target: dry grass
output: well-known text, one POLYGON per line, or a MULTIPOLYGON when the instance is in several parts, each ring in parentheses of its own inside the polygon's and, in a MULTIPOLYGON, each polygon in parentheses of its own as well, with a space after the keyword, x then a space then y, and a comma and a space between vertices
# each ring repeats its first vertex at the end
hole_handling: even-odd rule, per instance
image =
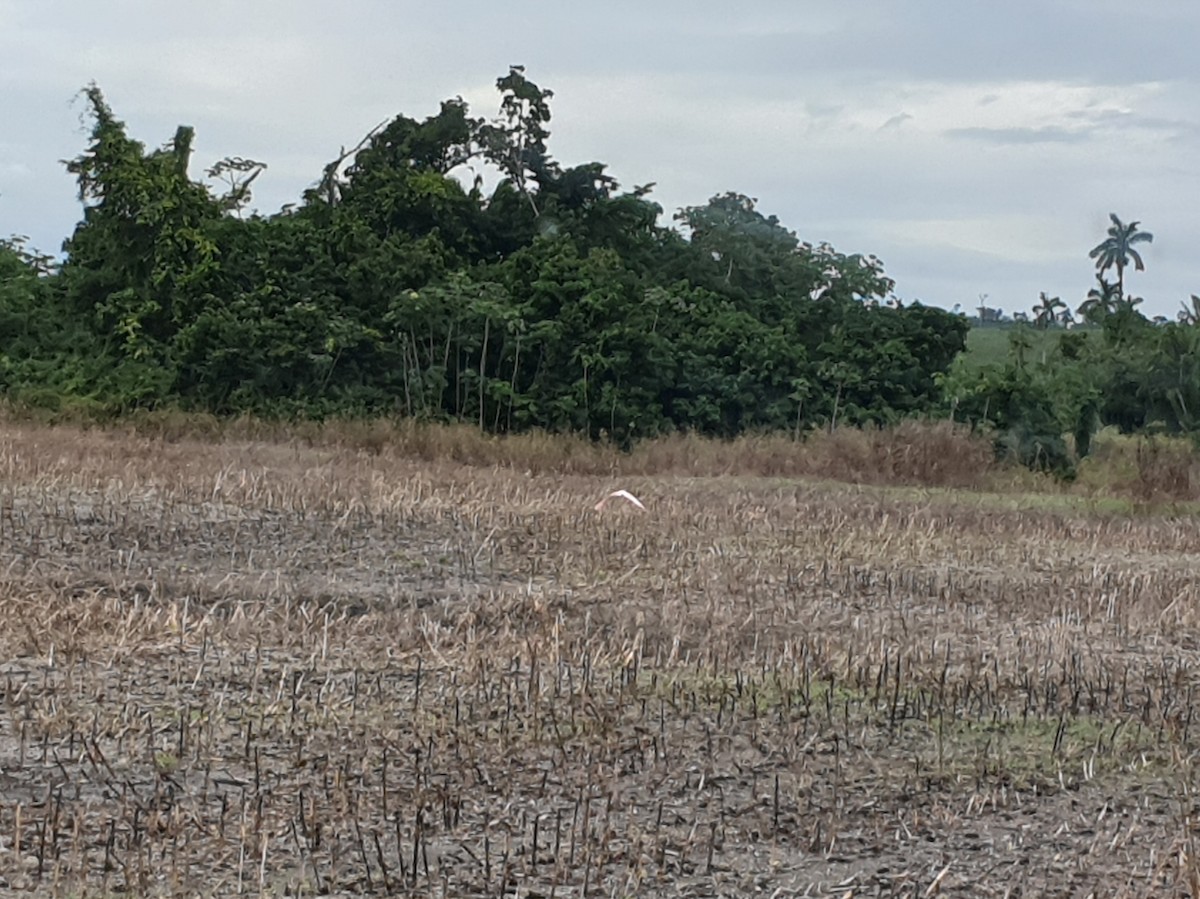
POLYGON ((1200 454, 1193 443, 1183 438, 1175 438, 1158 435, 1134 437, 1118 435, 1114 430, 1106 430, 1095 438, 1093 453, 1080 465, 1080 480, 1082 486, 1130 497, 1142 503, 1161 503, 1175 501, 1195 502, 1200 499, 1200 454))
MULTIPOLYGON (((699 474, 728 473, 720 446, 663 441, 659 468, 582 445, 467 441, 456 458, 430 433, 394 448, 395 432, 272 442, 8 426, 0 447, 0 882, 49 895, 355 895, 384 892, 425 896, 1008 895, 1196 895, 1193 692, 1200 683, 1200 534, 1186 518, 987 506, 970 495, 699 474), (631 488, 650 510, 591 505, 614 485, 631 488)), ((951 482, 976 461, 942 462, 966 438, 947 429, 941 453, 906 449, 897 436, 835 434, 809 440, 810 470, 768 439, 733 444, 742 465, 772 476, 886 469, 893 480, 951 482)))
POLYGON ((874 484, 894 484, 963 488, 989 488, 1012 479, 1011 469, 996 463, 989 439, 953 422, 906 421, 890 428, 819 430, 806 433, 801 441, 781 434, 749 435, 726 441, 681 434, 643 441, 628 453, 580 438, 536 432, 503 437, 485 435, 471 425, 426 424, 409 420, 334 420, 323 422, 280 423, 251 418, 227 419, 168 411, 135 415, 122 428, 131 435, 171 442, 186 440, 287 443, 314 448, 333 448, 397 456, 420 461, 518 469, 533 474, 618 475, 763 476, 815 478, 874 484))

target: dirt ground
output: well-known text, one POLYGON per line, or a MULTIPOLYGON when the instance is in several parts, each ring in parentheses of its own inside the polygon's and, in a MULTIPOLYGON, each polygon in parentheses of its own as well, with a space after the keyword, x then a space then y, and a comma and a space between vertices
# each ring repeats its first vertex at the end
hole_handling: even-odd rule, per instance
POLYGON ((1198 896, 1193 691, 1200 682, 1200 528, 1170 512, 1120 516, 1068 501, 733 478, 646 477, 627 483, 413 462, 392 455, 279 444, 165 442, 112 433, 5 427, 0 452, 0 893, 72 896, 156 895, 679 896, 1198 896), (646 512, 616 499, 599 512, 592 505, 617 486, 641 496, 646 512))

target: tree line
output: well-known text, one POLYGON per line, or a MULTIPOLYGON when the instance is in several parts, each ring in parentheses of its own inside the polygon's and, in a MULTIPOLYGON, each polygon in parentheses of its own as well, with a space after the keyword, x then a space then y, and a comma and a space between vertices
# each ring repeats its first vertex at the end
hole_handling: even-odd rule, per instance
POLYGON ((601 162, 566 167, 554 159, 548 146, 552 96, 515 67, 497 81, 499 112, 489 119, 473 117, 462 99, 450 99, 423 121, 399 114, 328 164, 298 202, 268 216, 247 211, 263 162, 232 156, 214 164, 200 181, 190 174, 194 133, 184 126, 161 148, 149 149, 129 135, 95 84, 83 91, 92 126, 88 146, 66 166, 77 179, 83 214, 58 265, 10 239, 0 251, 0 389, 22 402, 92 406, 114 412, 166 404, 221 414, 308 416, 398 414, 426 419, 468 421, 493 432, 539 428, 628 441, 680 429, 715 435, 840 423, 884 422, 934 411, 941 395, 937 381, 963 347, 967 323, 936 308, 879 305, 894 287, 877 258, 804 242, 745 195, 729 192, 675 213, 673 226, 662 224, 650 183, 624 190, 601 162), (491 166, 500 175, 493 190, 461 178, 468 164, 491 166))
MULTIPOLYGON (((1066 332, 1045 359, 1032 360, 1018 327, 1007 362, 975 371, 958 364, 970 325, 965 315, 898 301, 879 258, 803 241, 751 198, 733 191, 680 210, 665 224, 650 183, 624 189, 600 161, 568 166, 555 160, 549 147, 552 95, 515 67, 497 80, 498 110, 479 118, 457 97, 423 120, 398 114, 326 165, 297 202, 267 216, 251 210, 254 185, 266 163, 230 156, 192 175, 193 130, 183 126, 160 148, 133 139, 95 84, 82 91, 92 127, 86 148, 66 165, 77 181, 83 213, 59 260, 40 255, 16 238, 0 242, 0 389, 13 402, 111 415, 164 406, 215 413, 292 417, 398 415, 427 420, 470 422, 491 433, 541 428, 628 443, 680 429, 713 436, 785 430, 799 435, 816 426, 887 424, 910 416, 948 416, 994 432, 998 449, 1036 466, 1069 472, 1068 434, 1081 454, 1103 424, 1194 433, 1200 428, 1200 348, 1194 319, 1155 329, 1124 290, 1128 265, 1143 267, 1135 246, 1150 238, 1114 216, 1108 239, 1093 251, 1100 279, 1082 314, 1093 328, 1066 332), (495 187, 463 175, 489 166, 495 187)), ((1038 323, 1060 321, 1062 301, 1042 295, 1038 323)))

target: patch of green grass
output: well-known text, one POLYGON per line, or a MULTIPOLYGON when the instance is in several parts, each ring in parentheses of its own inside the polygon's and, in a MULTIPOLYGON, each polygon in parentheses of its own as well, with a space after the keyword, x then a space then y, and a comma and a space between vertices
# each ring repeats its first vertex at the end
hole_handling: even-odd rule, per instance
POLYGON ((1042 511, 1083 517, 1094 516, 1107 517, 1200 514, 1200 502, 1181 501, 1143 502, 1117 495, 1104 495, 1089 481, 1081 486, 1083 491, 1074 491, 1045 477, 1039 477, 1023 469, 1013 469, 1011 485, 1002 482, 990 490, 902 485, 857 484, 818 478, 776 478, 730 475, 725 479, 730 487, 777 484, 781 487, 809 485, 829 494, 845 496, 849 500, 913 502, 925 505, 980 509, 1001 512, 1042 511))
MULTIPOLYGON (((955 363, 963 372, 971 373, 993 366, 1003 365, 1010 357, 1010 337, 1018 326, 1010 325, 974 327, 968 332, 965 350, 955 363)), ((1026 331, 1030 344, 1026 357, 1029 362, 1041 363, 1047 360, 1056 350, 1063 335, 1069 333, 1083 333, 1099 329, 1083 327, 1069 332, 1060 327, 1041 329, 1027 326, 1026 331)))
POLYGON ((925 750, 926 765, 946 776, 972 776, 978 779, 999 778, 1024 787, 1058 784, 1075 784, 1118 774, 1140 776, 1162 771, 1170 762, 1168 748, 1158 742, 1153 731, 1128 720, 1099 718, 1091 715, 1074 715, 1056 719, 1051 717, 1023 718, 1013 717, 997 722, 963 719, 932 721, 932 745, 925 750))
MULTIPOLYGON (((786 714, 789 718, 809 717, 818 731, 825 727, 861 734, 872 731, 886 740, 902 777, 914 773, 952 784, 974 782, 1007 783, 1022 789, 1076 785, 1097 779, 1158 777, 1171 765, 1170 748, 1156 731, 1126 717, 1079 714, 1024 716, 999 705, 988 718, 962 717, 950 710, 941 715, 927 710, 914 718, 908 710, 893 718, 896 697, 889 686, 880 691, 815 677, 805 688, 793 678, 755 678, 701 668, 669 672, 641 671, 636 679, 636 694, 713 712, 718 707, 731 713, 752 707, 761 715, 786 714)), ((900 709, 911 710, 921 697, 908 687, 898 693, 900 709)))

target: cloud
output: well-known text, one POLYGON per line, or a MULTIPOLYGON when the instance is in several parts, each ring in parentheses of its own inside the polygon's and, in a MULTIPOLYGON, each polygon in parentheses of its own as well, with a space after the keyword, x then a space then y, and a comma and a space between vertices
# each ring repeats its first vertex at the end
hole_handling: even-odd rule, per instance
POLYGON ((882 226, 881 233, 897 242, 923 246, 933 249, 950 249, 1008 261, 1014 263, 1035 265, 1070 262, 1078 257, 1081 243, 1088 237, 1080 228, 1065 230, 1056 216, 1049 212, 935 219, 913 219, 889 221, 882 226))
POLYGON ((1200 4, 1146 0, 1135 9, 1114 0, 1019 0, 1006 4, 947 4, 942 0, 831 2, 760 1, 747 10, 714 0, 614 0, 602 9, 489 4, 474 0, 413 11, 408 4, 363 0, 347 14, 311 0, 212 0, 199 10, 148 0, 113 0, 99 18, 80 0, 58 0, 51 16, 35 4, 0 0, 0 76, 8 148, 0 151, 0 232, 32 233, 36 244, 55 247, 79 216, 74 186, 59 163, 87 145, 73 94, 94 78, 132 134, 152 147, 169 140, 179 122, 196 126, 196 169, 229 154, 265 160, 270 167, 255 185, 255 202, 265 213, 297 200, 328 160, 386 117, 432 115, 441 100, 461 93, 478 116, 495 114, 494 79, 519 62, 535 81, 554 90, 551 150, 565 165, 600 160, 623 185, 658 182, 653 196, 668 213, 729 189, 746 192, 808 240, 830 240, 845 252, 874 252, 884 258, 901 294, 952 305, 986 291, 1008 308, 1044 289, 1067 296, 1092 280, 1086 251, 1103 234, 1109 210, 1144 222, 1157 236, 1136 289, 1168 310, 1198 286, 1186 247, 1200 245, 1200 226, 1178 198, 1200 193, 1200 113, 1193 99, 1200 84, 1200 57, 1190 45, 1200 26, 1200 4))
POLYGON ((1089 140, 1089 132, 1082 130, 1072 130, 1059 126, 1043 126, 1041 127, 1019 127, 997 128, 976 127, 951 129, 946 132, 948 136, 965 138, 997 144, 1079 143, 1089 140))

